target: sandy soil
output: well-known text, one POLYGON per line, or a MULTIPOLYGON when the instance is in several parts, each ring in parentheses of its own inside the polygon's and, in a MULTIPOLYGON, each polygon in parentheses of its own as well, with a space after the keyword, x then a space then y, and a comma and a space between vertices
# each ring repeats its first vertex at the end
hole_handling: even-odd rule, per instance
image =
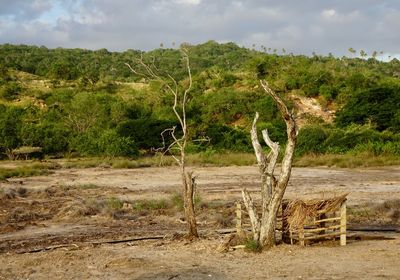
MULTIPOLYGON (((333 195, 349 192, 349 204, 356 204, 368 202, 373 198, 375 202, 381 202, 390 199, 400 199, 400 167, 386 167, 382 168, 345 169, 329 168, 293 168, 292 177, 286 192, 286 197, 290 198, 299 197, 329 197, 333 195)), ((110 186, 124 188, 135 191, 135 195, 152 196, 179 188, 180 180, 178 169, 173 167, 161 167, 159 168, 122 169, 97 168, 79 169, 59 169, 50 175, 25 178, 10 179, 6 182, 0 183, 5 188, 23 185, 31 189, 42 189, 52 186, 77 186, 87 184, 92 184, 106 187, 110 186)), ((239 198, 241 189, 245 188, 257 192, 259 179, 257 166, 232 167, 204 167, 194 168, 198 184, 198 191, 203 195, 209 198, 213 197, 226 199, 239 198)))
MULTIPOLYGON (((29 193, 0 200, 0 279, 400 279, 400 238, 398 233, 390 233, 390 240, 350 240, 347 246, 341 247, 334 243, 318 244, 303 248, 296 245, 278 245, 274 249, 257 254, 239 250, 221 253, 218 248, 228 236, 216 233, 215 229, 224 227, 213 221, 211 216, 233 213, 229 207, 240 195, 240 190, 244 187, 256 192, 258 186, 257 167, 209 167, 195 168, 202 200, 208 202, 219 201, 225 203, 227 209, 199 210, 199 221, 210 222, 200 225, 203 238, 191 244, 173 233, 184 230, 184 225, 179 222, 179 215, 162 210, 136 213, 113 213, 113 218, 90 213, 82 217, 69 216, 71 207, 92 199, 116 196, 124 200, 167 198, 180 185, 177 168, 110 169, 104 168, 78 169, 59 169, 50 175, 26 178, 10 179, 6 182, 0 182, 1 189, 7 193, 12 189, 25 188, 29 193), (99 244, 95 242, 145 236, 165 236, 164 240, 134 241, 115 244, 99 244), (22 253, 46 247, 55 249, 31 253, 22 253), (89 184, 96 187, 81 187, 89 184)), ((301 197, 326 197, 349 192, 349 205, 355 207, 371 202, 381 203, 390 200, 400 200, 400 167, 360 169, 308 168, 295 168, 286 194, 288 198, 301 197)))
POLYGON ((216 242, 207 240, 198 241, 191 244, 187 244, 176 242, 172 244, 150 243, 123 245, 105 245, 95 248, 88 248, 81 250, 56 250, 49 252, 42 252, 30 255, 16 255, 0 256, 2 265, 0 275, 5 279, 158 279, 287 279, 399 279, 400 239, 386 241, 369 241, 352 243, 344 247, 329 247, 323 246, 302 248, 297 246, 281 245, 260 254, 249 253, 241 250, 227 253, 216 253, 216 242))

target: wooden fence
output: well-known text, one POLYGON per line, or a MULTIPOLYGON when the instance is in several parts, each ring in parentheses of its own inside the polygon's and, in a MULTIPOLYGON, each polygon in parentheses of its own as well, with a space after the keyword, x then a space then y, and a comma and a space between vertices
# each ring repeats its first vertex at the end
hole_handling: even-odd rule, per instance
MULTIPOLYGON (((323 205, 325 200, 320 200, 321 209, 317 209, 314 214, 314 215, 306 217, 301 225, 293 226, 290 224, 286 210, 290 202, 289 200, 284 200, 282 203, 277 220, 276 227, 277 231, 281 233, 283 242, 293 244, 297 243, 302 246, 318 241, 331 240, 335 240, 339 238, 341 247, 346 245, 346 226, 347 222, 346 217, 346 199, 343 199, 338 205, 333 208, 324 208, 323 205)), ((251 231, 251 227, 248 215, 246 209, 242 209, 242 202, 236 202, 236 230, 238 234, 242 234, 247 231, 251 231)))

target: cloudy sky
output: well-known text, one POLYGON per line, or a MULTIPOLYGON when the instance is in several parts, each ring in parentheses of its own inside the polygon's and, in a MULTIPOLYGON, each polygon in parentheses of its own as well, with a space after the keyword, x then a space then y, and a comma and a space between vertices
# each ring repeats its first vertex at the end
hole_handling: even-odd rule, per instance
POLYGON ((49 47, 73 47, 93 49, 106 48, 110 50, 142 49, 147 50, 159 47, 161 42, 167 47, 171 47, 174 41, 178 46, 182 41, 197 44, 211 39, 220 42, 234 42, 242 46, 250 47, 254 44, 279 49, 285 48, 289 52, 310 54, 314 51, 319 54, 349 55, 348 48, 352 47, 357 50, 363 49, 369 53, 373 51, 384 51, 386 55, 397 56, 400 52, 400 0, 394 0, 266 0, 92 0, 0 0, 0 43, 26 44, 43 45, 49 47))

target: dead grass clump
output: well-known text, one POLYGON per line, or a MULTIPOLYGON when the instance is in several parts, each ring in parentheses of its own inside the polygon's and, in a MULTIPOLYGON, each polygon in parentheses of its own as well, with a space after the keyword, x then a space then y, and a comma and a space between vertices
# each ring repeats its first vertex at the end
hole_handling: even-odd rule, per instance
POLYGON ((215 220, 218 226, 222 228, 232 227, 234 223, 234 219, 231 213, 217 213, 215 216, 215 220))
POLYGON ((16 193, 15 189, 9 188, 10 189, 5 189, 2 193, 2 198, 5 199, 12 199, 16 197, 17 195, 17 191, 16 193))
POLYGON ((28 196, 28 190, 26 188, 22 187, 18 187, 16 190, 16 191, 18 195, 18 196, 23 197, 24 197, 24 198, 28 196))
POLYGON ((349 222, 355 224, 378 225, 400 225, 400 199, 391 199, 393 200, 388 200, 381 203, 369 203, 348 207, 347 213, 349 222))
POLYGON ((36 213, 32 211, 28 211, 23 208, 19 207, 18 207, 14 209, 7 215, 6 221, 10 223, 23 222, 38 220, 45 219, 46 217, 38 213, 36 213))
POLYGON ((76 186, 62 185, 54 185, 42 190, 40 190, 37 194, 38 197, 41 198, 64 197, 79 195, 79 191, 76 186))
POLYGON ((93 216, 98 214, 101 213, 105 206, 104 202, 102 200, 90 199, 89 200, 79 201, 75 201, 64 204, 60 209, 56 215, 57 218, 62 219, 66 219, 77 218, 87 216, 93 216))
MULTIPOLYGON (((56 186, 51 186, 49 187, 45 189, 44 189, 43 193, 48 197, 52 197, 59 196, 60 189, 56 186)), ((62 193, 65 195, 65 192, 62 193)))
POLYGON ((329 199, 320 199, 302 200, 298 199, 292 200, 288 203, 285 209, 284 213, 290 230, 294 230, 302 228, 306 222, 307 218, 317 218, 319 211, 323 211, 330 212, 336 210, 346 199, 348 193, 329 199))
POLYGON ((232 233, 224 239, 224 241, 218 246, 217 251, 220 252, 225 252, 229 251, 237 246, 243 246, 244 243, 244 248, 245 248, 250 251, 257 251, 252 249, 253 245, 251 241, 252 239, 245 235, 246 234, 241 235, 234 233, 232 233))
POLYGON ((375 210, 382 214, 388 218, 394 223, 398 222, 400 218, 400 199, 391 199, 393 200, 388 200, 380 204, 375 207, 375 210))
POLYGON ((17 197, 22 197, 24 198, 28 196, 28 191, 26 188, 22 187, 19 187, 15 189, 13 188, 1 189, 0 194, 0 199, 13 199, 17 197))

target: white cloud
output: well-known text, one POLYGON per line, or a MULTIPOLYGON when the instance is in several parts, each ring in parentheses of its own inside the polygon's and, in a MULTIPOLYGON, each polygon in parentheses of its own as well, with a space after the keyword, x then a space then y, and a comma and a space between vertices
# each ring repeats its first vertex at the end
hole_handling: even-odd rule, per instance
POLYGON ((178 45, 182 42, 200 43, 212 39, 219 41, 231 41, 249 46, 253 44, 280 49, 284 48, 295 53, 304 53, 309 54, 313 51, 326 54, 330 52, 340 56, 347 53, 349 47, 366 50, 369 54, 374 50, 397 53, 400 42, 400 38, 397 34, 400 29, 400 2, 396 0, 379 1, 375 0, 334 0, 330 1, 310 0, 297 1, 285 0, 278 1, 268 0, 112 0, 106 0, 0 0, 0 43, 28 43, 40 45, 91 48, 107 48, 112 50, 137 49, 150 49, 158 47, 162 41, 168 47, 174 42, 178 45))
POLYGON ((328 19, 334 17, 336 15, 336 11, 333 9, 329 9, 327 10, 323 10, 321 14, 322 16, 323 17, 328 19))
POLYGON ((174 0, 172 1, 178 4, 196 5, 199 5, 201 2, 201 0, 174 0))

